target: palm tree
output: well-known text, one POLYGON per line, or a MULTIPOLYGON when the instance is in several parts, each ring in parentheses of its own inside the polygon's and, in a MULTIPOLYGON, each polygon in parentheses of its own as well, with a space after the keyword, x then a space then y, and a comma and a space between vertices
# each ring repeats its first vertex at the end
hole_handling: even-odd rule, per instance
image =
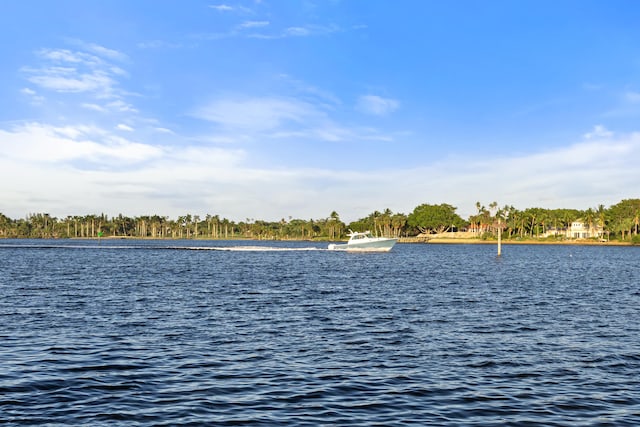
POLYGON ((473 221, 476 225, 477 223, 476 233, 479 235, 481 232, 482 225, 483 223, 483 219, 486 215, 487 212, 485 207, 478 201, 476 202, 477 214, 477 215, 473 217, 473 221))
POLYGON ((535 228, 537 214, 533 209, 529 208, 524 211, 526 216, 527 224, 527 225, 529 229, 529 233, 530 237, 533 237, 534 228, 535 228))
POLYGON ((67 238, 71 237, 70 228, 71 222, 73 218, 72 216, 68 216, 65 218, 66 230, 66 236, 67 238))
POLYGON ((597 212, 596 210, 599 225, 602 231, 602 236, 604 236, 605 231, 606 211, 604 205, 600 204, 597 208, 597 212))
POLYGON ((593 225, 596 217, 596 213, 595 212, 592 208, 588 208, 584 213, 584 221, 588 226, 588 236, 592 238, 593 232, 593 225))
POLYGON ((10 218, 0 213, 0 236, 5 237, 9 236, 9 232, 10 226, 12 222, 10 218))
POLYGON ((200 216, 198 215, 194 215, 193 218, 193 220, 195 224, 195 237, 197 240, 198 236, 198 224, 200 221, 200 216))
POLYGON ((407 218, 404 214, 400 214, 398 213, 392 216, 391 221, 392 226, 393 230, 393 237, 400 237, 401 230, 403 229, 406 224, 407 220, 407 218))
POLYGON ((329 231, 329 238, 333 240, 334 239, 342 234, 342 224, 339 215, 336 211, 332 211, 328 219, 329 231))
POLYGON ((506 225, 508 229, 508 238, 510 239, 517 228, 519 217, 518 211, 512 206, 505 206, 506 214, 506 225))
MULTIPOLYGON (((550 219, 551 219, 547 210, 542 210, 539 215, 538 222, 542 227, 542 231, 543 235, 546 235, 547 229, 547 224, 550 219)), ((539 232, 538 230, 537 237, 539 237, 539 232)))
POLYGON ((383 236, 387 236, 387 237, 391 235, 391 219, 393 212, 387 207, 384 212, 380 215, 379 220, 380 235, 383 236))

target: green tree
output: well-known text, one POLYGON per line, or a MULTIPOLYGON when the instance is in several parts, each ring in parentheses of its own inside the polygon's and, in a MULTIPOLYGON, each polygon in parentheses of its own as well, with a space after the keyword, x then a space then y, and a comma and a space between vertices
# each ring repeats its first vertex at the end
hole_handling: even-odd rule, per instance
POLYGON ((9 237, 12 235, 13 221, 8 217, 1 213, 0 214, 0 237, 9 237))
POLYGON ((584 222, 588 227, 589 236, 591 236, 593 232, 594 226, 594 224, 596 220, 596 212, 591 208, 589 208, 583 212, 583 218, 584 222))
POLYGON ((612 230, 615 234, 620 233, 620 238, 624 241, 626 236, 638 231, 638 223, 640 223, 640 199, 625 199, 609 208, 609 215, 611 220, 612 230))
POLYGON ((332 211, 328 219, 327 220, 327 224, 328 238, 333 240, 342 236, 345 225, 340 219, 339 215, 336 211, 332 211))
POLYGON ((464 225, 465 221, 455 212, 457 208, 447 204, 434 205, 428 204, 422 204, 415 208, 412 213, 408 215, 407 220, 408 225, 417 229, 422 233, 442 233, 449 230, 453 227, 458 228, 464 225))

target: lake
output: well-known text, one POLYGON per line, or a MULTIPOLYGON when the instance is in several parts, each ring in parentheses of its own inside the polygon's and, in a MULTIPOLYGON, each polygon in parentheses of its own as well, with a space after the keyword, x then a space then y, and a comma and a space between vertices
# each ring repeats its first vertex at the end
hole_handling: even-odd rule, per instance
POLYGON ((353 254, 326 250, 325 243, 295 242, 80 240, 0 240, 0 425, 200 425, 297 426, 512 425, 571 426, 640 425, 640 247, 506 245, 499 259, 494 245, 397 244, 390 253, 353 254))

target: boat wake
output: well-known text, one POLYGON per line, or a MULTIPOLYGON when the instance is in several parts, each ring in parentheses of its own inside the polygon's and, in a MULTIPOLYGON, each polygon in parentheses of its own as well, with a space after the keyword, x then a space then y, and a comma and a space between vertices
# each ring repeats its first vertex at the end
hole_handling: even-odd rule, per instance
POLYGON ((202 250, 225 251, 236 251, 253 252, 251 251, 260 252, 277 252, 300 251, 326 251, 326 248, 306 247, 302 248, 284 247, 253 246, 219 246, 215 247, 203 246, 193 246, 191 247, 169 247, 166 249, 185 250, 202 250))
POLYGON ((42 249, 76 249, 121 250, 125 249, 146 250, 178 250, 201 251, 227 251, 250 252, 273 252, 326 251, 326 248, 310 247, 289 247, 267 246, 252 245, 236 246, 171 246, 139 245, 85 244, 48 244, 0 244, 0 248, 19 248, 42 249))

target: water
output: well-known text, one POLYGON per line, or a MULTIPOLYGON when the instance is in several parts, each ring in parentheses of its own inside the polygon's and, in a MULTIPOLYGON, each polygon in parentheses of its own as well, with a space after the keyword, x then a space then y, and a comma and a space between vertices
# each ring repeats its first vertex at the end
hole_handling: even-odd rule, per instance
POLYGON ((505 246, 502 258, 496 258, 494 245, 397 245, 390 254, 353 254, 323 250, 326 244, 269 242, 0 241, 0 425, 355 425, 443 425, 528 425, 561 426, 640 425, 640 247, 505 246))

